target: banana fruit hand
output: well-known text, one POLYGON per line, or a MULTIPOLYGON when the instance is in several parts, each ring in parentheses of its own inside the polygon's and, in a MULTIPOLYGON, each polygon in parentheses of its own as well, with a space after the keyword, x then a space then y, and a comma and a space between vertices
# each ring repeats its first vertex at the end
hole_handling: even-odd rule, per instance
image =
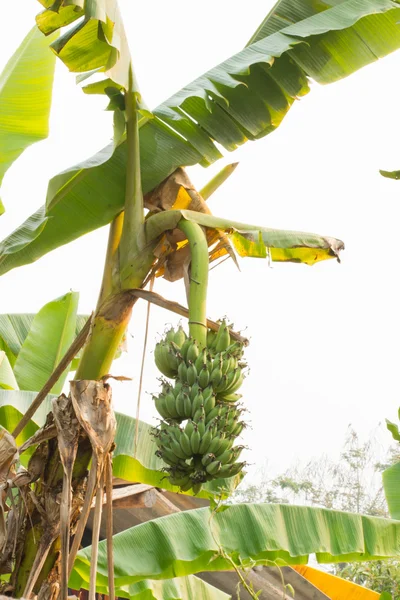
POLYGON ((222 320, 218 332, 208 331, 206 348, 200 348, 196 340, 188 337, 181 326, 177 330, 171 329, 167 332, 164 339, 157 343, 154 353, 155 363, 163 375, 174 382, 162 380, 162 389, 159 395, 154 397, 155 406, 162 419, 160 426, 152 431, 158 448, 156 453, 166 464, 165 470, 172 485, 179 486, 182 492, 192 489, 196 495, 201 490, 202 484, 213 479, 233 477, 245 468, 246 462, 236 462, 245 446, 234 446, 235 440, 247 425, 240 417, 246 411, 238 405, 241 395, 237 392, 244 379, 243 345, 238 342, 232 342, 227 324, 222 320))

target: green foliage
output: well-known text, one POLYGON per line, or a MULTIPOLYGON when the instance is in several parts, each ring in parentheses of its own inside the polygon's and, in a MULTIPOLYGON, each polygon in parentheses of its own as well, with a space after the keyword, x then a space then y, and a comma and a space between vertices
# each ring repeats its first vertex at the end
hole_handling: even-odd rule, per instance
MULTIPOLYGON (((240 486, 234 493, 231 502, 275 502, 303 504, 378 516, 387 517, 388 513, 381 481, 381 472, 389 465, 395 463, 400 458, 397 449, 392 447, 384 458, 384 462, 376 462, 380 452, 374 441, 361 442, 355 430, 349 430, 339 460, 335 462, 329 460, 325 457, 312 461, 303 468, 297 465, 272 479, 264 477, 259 485, 240 486)), ((397 558, 374 562, 341 564, 335 565, 332 569, 334 574, 378 592, 390 592, 396 599, 400 594, 400 562, 397 558)))
MULTIPOLYGON (((48 47, 50 40, 44 38, 35 26, 25 38, 7 64, 0 76, 0 185, 7 170, 28 146, 47 137, 48 133, 54 71, 55 59, 48 47)), ((4 211, 0 201, 0 215, 4 211)))
MULTIPOLYGON (((397 24, 400 17, 400 7, 391 0, 346 0, 333 6, 311 0, 304 0, 301 12, 292 0, 281 0, 278 13, 270 12, 247 47, 180 90, 153 111, 154 118, 143 117, 139 123, 142 184, 144 193, 149 192, 179 166, 196 164, 209 165, 222 156, 215 142, 230 151, 251 139, 258 139, 276 130, 295 99, 309 92, 308 77, 323 83, 334 82, 400 47, 400 30, 397 24)), ((56 176, 50 181, 46 203, 19 228, 0 244, 0 273, 34 261, 50 251, 110 222, 123 209, 125 186, 126 141, 116 147, 112 143, 90 159, 56 176)))

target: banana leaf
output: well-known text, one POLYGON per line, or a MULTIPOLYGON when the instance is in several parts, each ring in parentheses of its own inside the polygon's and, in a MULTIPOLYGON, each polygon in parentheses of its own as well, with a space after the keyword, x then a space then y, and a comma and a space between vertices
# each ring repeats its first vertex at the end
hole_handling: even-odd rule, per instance
MULTIPOLYGON (((31 327, 35 314, 31 313, 13 313, 9 314, 0 314, 0 346, 6 353, 11 364, 14 365, 15 361, 31 327)), ((76 317, 76 326, 74 336, 77 336, 88 319, 88 315, 78 315, 76 317)), ((79 360, 80 352, 71 364, 71 370, 76 370, 79 360)))
MULTIPOLYGON (((179 488, 170 485, 162 470, 165 465, 155 454, 157 448, 150 433, 153 428, 148 424, 139 420, 137 452, 135 457, 134 447, 136 420, 128 415, 116 413, 117 427, 113 465, 113 476, 132 482, 143 483, 179 493, 179 488)), ((36 392, 28 391, 8 391, 0 389, 0 425, 12 432, 19 421, 36 396, 36 392)), ((198 496, 204 498, 227 498, 234 490, 241 481, 243 474, 227 479, 219 479, 205 484, 198 496)), ((28 425, 22 432, 18 438, 18 444, 24 443, 45 422, 46 416, 51 409, 51 399, 55 395, 48 395, 28 425)))
MULTIPOLYGON (((313 507, 271 504, 240 504, 231 506, 226 510, 214 513, 212 519, 210 509, 206 508, 177 513, 136 526, 114 536, 115 588, 146 579, 165 579, 193 574, 205 570, 209 571, 232 570, 232 563, 245 568, 259 564, 298 565, 307 563, 311 554, 315 553, 318 563, 362 561, 386 558, 400 555, 400 522, 391 520, 313 507)), ((70 587, 77 589, 88 588, 91 551, 90 547, 79 551, 70 581, 70 587)), ((102 540, 99 549, 97 592, 107 593, 107 567, 106 544, 102 540)))
MULTIPOLYGON (((321 83, 331 83, 386 55, 400 47, 400 6, 392 0, 345 0, 332 6, 312 0, 281 0, 264 21, 247 47, 185 87, 155 109, 153 119, 141 119, 140 145, 143 192, 147 193, 180 166, 197 164, 208 165, 222 156, 214 142, 229 150, 233 150, 250 139, 259 139, 276 129, 296 98, 309 92, 308 78, 312 78, 321 83)), ((112 143, 88 160, 56 176, 50 181, 46 204, 0 244, 0 274, 36 260, 48 252, 110 222, 123 208, 125 185, 126 142, 115 148, 112 143)))
MULTIPOLYGON (((79 295, 75 292, 71 292, 46 304, 35 316, 25 339, 20 349, 14 365, 14 373, 21 390, 40 390, 49 378, 74 339, 76 327, 76 319, 79 295)), ((52 392, 56 394, 61 393, 68 372, 68 368, 52 388, 52 392)))
POLYGON ((166 230, 174 229, 182 217, 206 227, 214 228, 228 232, 235 248, 241 257, 257 257, 264 258, 268 256, 274 261, 284 261, 299 262, 311 265, 321 260, 332 258, 338 258, 339 253, 344 247, 343 242, 333 238, 320 236, 315 234, 277 230, 240 223, 223 218, 188 210, 172 210, 160 213, 151 217, 146 221, 145 230, 145 236, 146 242, 150 242, 166 230))
MULTIPOLYGON (((25 38, 20 46, 8 62, 0 77, 0 186, 7 170, 28 146, 47 137, 49 128, 49 116, 51 104, 55 59, 48 47, 49 43, 38 31, 35 26, 25 38)), ((4 211, 0 208, 0 214, 4 211)))
POLYGON ((382 475, 383 485, 390 516, 394 519, 400 519, 400 461, 384 471, 382 475))
POLYGON ((115 83, 127 88, 130 62, 129 50, 121 17, 118 6, 117 0, 93 0, 86 2, 79 0, 60 0, 56 9, 54 0, 38 0, 46 9, 36 17, 37 26, 46 36, 61 28, 76 23, 51 44, 51 48, 64 63, 70 71, 79 73, 105 71, 106 75, 115 83))
POLYGON ((12 367, 8 359, 7 355, 4 351, 0 351, 0 389, 13 390, 18 390, 18 385, 14 375, 12 367))

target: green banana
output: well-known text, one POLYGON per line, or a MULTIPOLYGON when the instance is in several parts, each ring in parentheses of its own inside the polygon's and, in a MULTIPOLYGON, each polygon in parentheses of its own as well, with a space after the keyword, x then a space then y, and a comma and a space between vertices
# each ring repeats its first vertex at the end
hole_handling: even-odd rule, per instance
POLYGON ((184 417, 185 419, 189 419, 191 417, 192 413, 192 404, 188 395, 189 394, 184 393, 183 395, 184 401, 184 417))
POLYGON ((195 426, 193 422, 189 419, 185 427, 185 431, 186 435, 190 438, 194 430, 195 426))
POLYGON ((190 458, 192 455, 190 440, 184 430, 180 435, 180 439, 179 442, 182 450, 185 455, 185 458, 190 458))
POLYGON ((190 482, 191 483, 189 475, 177 476, 173 476, 171 473, 169 476, 169 480, 171 484, 177 486, 181 487, 184 486, 190 482))
POLYGON ((173 393, 168 393, 165 397, 165 402, 166 408, 169 414, 171 415, 170 418, 175 419, 179 418, 179 415, 176 409, 176 401, 175 397, 173 393))
POLYGON ((202 487, 202 483, 196 483, 195 485, 194 483, 192 487, 194 495, 196 495, 201 491, 202 487))
POLYGON ((181 382, 186 382, 187 380, 187 367, 185 363, 183 361, 179 364, 177 373, 179 378, 181 382))
POLYGON ((210 376, 210 381, 214 389, 219 385, 223 376, 222 371, 220 367, 215 367, 217 368, 214 368, 210 376))
POLYGON ((203 365, 199 372, 198 373, 198 384, 199 384, 201 388, 205 388, 208 386, 210 379, 210 374, 207 365, 203 365))
POLYGON ((184 451, 183 451, 181 446, 180 444, 175 438, 171 437, 170 440, 169 446, 172 451, 177 457, 181 459, 186 460, 188 457, 184 451))
POLYGON ((207 358, 207 351, 204 347, 201 351, 199 355, 194 362, 194 364, 198 373, 199 373, 203 366, 206 366, 207 358))
POLYGON ((189 360, 190 362, 194 362, 200 354, 200 350, 198 344, 196 340, 193 340, 191 345, 189 346, 185 359, 188 364, 189 360))
POLYGON ((175 400, 175 403, 176 411, 180 417, 184 418, 185 416, 184 394, 181 390, 175 400))
MULTIPOLYGON (((205 434, 205 417, 203 413, 197 420, 194 421, 197 423, 198 429, 199 432, 201 437, 205 434)), ((204 408, 203 411, 204 413, 204 408)))
POLYGON ((215 460, 215 455, 211 453, 210 453, 203 455, 202 461, 201 461, 203 466, 205 466, 205 467, 211 463, 215 460))
POLYGON ((208 453, 207 452, 213 438, 212 431, 208 429, 203 435, 200 444, 199 449, 199 453, 202 454, 208 453))
POLYGON ((197 370, 195 366, 192 361, 189 361, 189 365, 187 369, 186 379, 189 385, 190 386, 194 385, 197 381, 197 370))
POLYGON ((224 391, 223 395, 220 395, 219 393, 218 399, 221 401, 225 402, 234 403, 238 401, 242 398, 242 394, 235 393, 227 394, 224 391))
POLYGON ((219 449, 222 443, 225 438, 225 434, 221 432, 215 437, 214 437, 208 448, 208 452, 217 455, 219 449))
POLYGON ((200 408, 204 406, 204 398, 202 393, 200 391, 195 398, 192 403, 192 415, 196 414, 196 413, 200 408))
POLYGON ((207 416, 215 407, 216 403, 216 396, 212 394, 205 399, 204 400, 204 409, 207 416))
POLYGON ((155 404, 156 409, 161 416, 165 419, 169 419, 172 417, 171 416, 167 409, 164 395, 160 395, 157 397, 158 396, 153 397, 155 404))
POLYGON ((205 467, 208 474, 209 473, 210 475, 214 475, 216 474, 220 471, 221 467, 222 466, 220 461, 216 460, 212 462, 205 467))
POLYGON ((193 383, 195 384, 191 386, 190 397, 191 401, 193 402, 195 399, 198 393, 201 392, 201 388, 198 383, 193 383))
POLYGON ((196 426, 191 436, 190 441, 191 446, 193 455, 198 453, 201 439, 200 433, 199 432, 197 426, 196 426))
POLYGON ((183 329, 181 325, 180 325, 177 330, 174 334, 174 338, 173 341, 178 347, 180 350, 187 338, 186 334, 183 329))
POLYGON ((219 476, 222 477, 228 478, 237 475, 246 465, 245 461, 241 463, 229 464, 227 464, 222 466, 219 472, 219 476))
POLYGON ((176 373, 174 368, 171 368, 168 357, 169 347, 168 343, 162 342, 157 343, 155 348, 154 355, 156 365, 159 370, 167 377, 171 378, 175 377, 176 373))
POLYGON ((190 337, 188 337, 184 342, 180 348, 180 353, 184 361, 186 360, 187 352, 193 341, 194 340, 190 337))
POLYGON ((229 329, 227 326, 225 321, 223 321, 219 329, 216 340, 215 348, 217 352, 222 352, 226 350, 229 346, 231 342, 230 343, 230 338, 229 329))

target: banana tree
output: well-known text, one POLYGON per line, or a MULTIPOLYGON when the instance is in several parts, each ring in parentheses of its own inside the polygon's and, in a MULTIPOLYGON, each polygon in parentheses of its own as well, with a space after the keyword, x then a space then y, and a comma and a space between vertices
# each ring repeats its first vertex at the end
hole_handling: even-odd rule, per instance
MULTIPOLYGON (((233 171, 229 167, 198 193, 182 167, 198 164, 207 166, 222 157, 218 145, 230 151, 249 140, 259 139, 277 128, 295 100, 309 92, 309 78, 321 83, 332 83, 400 47, 400 5, 394 0, 346 0, 327 4, 281 0, 265 19, 244 50, 216 66, 150 112, 139 93, 116 1, 41 0, 44 9, 37 17, 37 26, 47 36, 54 36, 63 26, 69 28, 49 46, 84 85, 85 94, 104 94, 114 115, 114 141, 94 157, 54 177, 49 184, 46 203, 0 244, 0 274, 36 260, 48 252, 106 224, 110 224, 109 240, 98 304, 92 317, 78 327, 79 344, 71 341, 77 328, 75 297, 70 294, 43 308, 33 319, 11 316, 0 319, 1 370, 0 411, 3 426, 16 437, 25 470, 12 477, 28 507, 9 513, 3 541, 2 572, 11 576, 8 590, 18 596, 41 590, 41 594, 56 593, 60 582, 62 599, 67 597, 67 574, 71 572, 71 585, 81 586, 123 597, 167 597, 166 587, 158 581, 183 576, 186 581, 177 584, 178 594, 200 594, 190 575, 204 569, 234 569, 255 564, 304 564, 310 553, 317 553, 320 561, 368 559, 398 555, 399 525, 395 522, 296 507, 262 506, 230 508, 225 512, 196 511, 126 532, 114 539, 115 571, 105 561, 105 547, 95 545, 73 561, 84 525, 83 516, 96 490, 101 497, 109 468, 102 458, 110 453, 114 426, 107 378, 138 297, 154 301, 154 295, 144 295, 146 284, 157 275, 173 281, 185 278, 188 290, 189 332, 201 349, 209 347, 205 333, 219 327, 206 319, 207 264, 224 256, 258 257, 310 264, 339 255, 344 243, 331 237, 269 229, 212 216, 206 201, 233 171), (82 410, 84 387, 97 393, 102 411, 106 406, 107 440, 102 440, 88 405, 82 410), (72 359, 76 373, 69 400, 58 395, 72 359), (175 526, 187 534, 177 543, 163 544, 175 526), (143 548, 143 561, 127 560, 127 547, 143 548), (77 533, 69 553, 69 536, 77 527, 77 533), (251 540, 242 533, 250 529, 258 532, 251 540), (157 560, 146 561, 157 549, 161 550, 157 560), (12 525, 17 513, 21 536, 12 525), (68 522, 60 518, 59 497, 62 492, 61 510, 68 522), (220 534, 223 526, 229 534, 229 539, 220 534), (61 544, 61 564, 56 563, 61 544)), ((117 414, 113 475, 174 489, 173 478, 161 472, 167 455, 155 456, 156 442, 149 434, 149 426, 117 414)), ((224 480, 206 475, 201 490, 191 482, 185 493, 198 493, 208 498, 223 498, 240 480, 240 474, 224 480)), ((5 478, 18 454, 8 436, 3 436, 8 449, 5 478)), ((218 593, 206 587, 201 592, 209 599, 218 593)), ((183 310, 162 299, 161 303, 179 312, 183 310)), ((100 515, 101 499, 96 505, 97 527, 100 515)), ((166 418, 171 428, 177 417, 166 418)))

